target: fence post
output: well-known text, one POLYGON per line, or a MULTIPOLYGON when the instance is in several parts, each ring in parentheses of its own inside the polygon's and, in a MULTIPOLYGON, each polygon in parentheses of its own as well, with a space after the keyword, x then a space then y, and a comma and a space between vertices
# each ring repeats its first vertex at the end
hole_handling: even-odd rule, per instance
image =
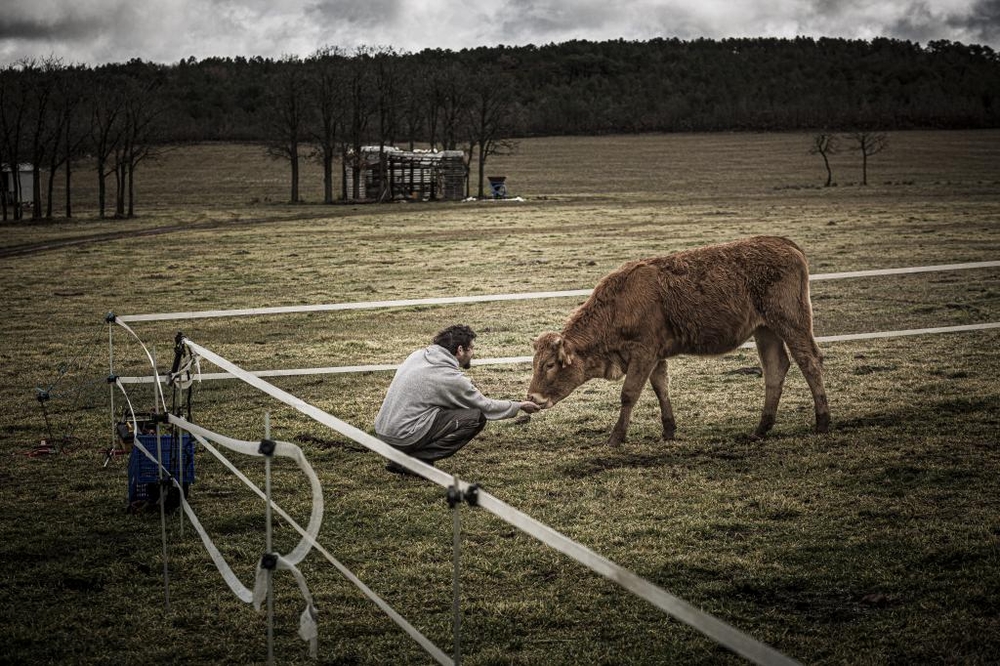
MULTIPOLYGON (((271 462, 274 450, 274 446, 270 439, 270 417, 269 412, 265 412, 265 437, 262 443, 262 451, 265 456, 265 494, 266 542, 265 549, 268 556, 272 556, 272 518, 271 495, 271 462)), ((275 663, 274 658, 274 629, 273 566, 266 569, 267 593, 267 638, 268 654, 267 663, 271 666, 275 663)))
POLYGON ((455 666, 461 666, 461 614, 460 565, 461 543, 461 518, 460 509, 462 494, 459 488, 459 480, 457 476, 453 476, 453 485, 447 489, 447 500, 453 516, 453 652, 453 662, 455 666))
POLYGON ((164 472, 161 437, 161 426, 159 416, 156 421, 155 430, 157 452, 159 489, 158 501, 160 508, 163 569, 165 592, 165 603, 166 611, 170 610, 169 573, 166 522, 166 511, 165 504, 169 493, 168 484, 164 477, 164 472))
POLYGON ((104 319, 108 325, 109 341, 109 372, 108 381, 110 393, 111 433, 111 443, 108 456, 105 461, 105 467, 114 453, 116 446, 116 430, 115 409, 114 392, 115 388, 114 379, 114 368, 113 325, 116 318, 114 314, 109 312, 104 319))

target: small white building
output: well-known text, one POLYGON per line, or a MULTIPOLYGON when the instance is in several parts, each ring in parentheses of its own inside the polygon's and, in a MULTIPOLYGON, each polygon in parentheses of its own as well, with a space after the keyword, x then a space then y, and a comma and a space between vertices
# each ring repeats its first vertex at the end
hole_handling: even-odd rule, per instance
POLYGON ((5 163, 0 166, 0 195, 6 205, 11 206, 18 202, 23 206, 30 206, 33 202, 33 192, 32 181, 33 165, 29 163, 22 163, 18 165, 16 178, 12 172, 10 165, 5 163))

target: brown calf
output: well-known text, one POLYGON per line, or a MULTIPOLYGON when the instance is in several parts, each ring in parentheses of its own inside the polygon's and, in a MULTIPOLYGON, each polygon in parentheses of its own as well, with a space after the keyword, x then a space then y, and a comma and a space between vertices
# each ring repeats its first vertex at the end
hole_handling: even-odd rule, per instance
POLYGON ((615 380, 625 377, 619 418, 607 442, 614 447, 624 441, 633 408, 648 378, 659 401, 664 440, 674 438, 675 422, 668 394, 667 358, 682 354, 715 355, 734 350, 753 335, 763 369, 766 392, 761 420, 753 436, 762 438, 773 426, 789 362, 786 347, 802 371, 813 394, 817 432, 826 432, 830 417, 822 376, 822 356, 813 337, 808 268, 802 249, 786 238, 761 236, 628 263, 601 279, 588 300, 571 314, 561 333, 543 332, 534 342, 533 374, 527 397, 547 409, 592 378, 615 380))

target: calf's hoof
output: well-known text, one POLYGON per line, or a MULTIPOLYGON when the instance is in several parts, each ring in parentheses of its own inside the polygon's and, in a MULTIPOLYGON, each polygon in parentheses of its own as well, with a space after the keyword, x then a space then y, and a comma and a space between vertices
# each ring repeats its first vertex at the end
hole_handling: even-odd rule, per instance
POLYGON ((662 439, 665 441, 669 441, 675 439, 675 435, 676 427, 674 422, 663 422, 663 426, 662 439))
POLYGON ((612 448, 616 448, 620 447, 624 440, 624 435, 620 435, 616 433, 612 433, 607 442, 607 445, 612 448))
POLYGON ((770 414, 764 414, 761 419, 755 431, 751 436, 751 440, 756 441, 763 439, 772 428, 775 422, 775 416, 770 414))
POLYGON ((828 433, 830 426, 830 414, 817 415, 815 432, 819 434, 828 433))

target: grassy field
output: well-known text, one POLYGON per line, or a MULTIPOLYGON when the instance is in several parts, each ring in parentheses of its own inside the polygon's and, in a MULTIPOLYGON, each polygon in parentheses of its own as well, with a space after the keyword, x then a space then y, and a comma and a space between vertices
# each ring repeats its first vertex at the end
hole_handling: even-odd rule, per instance
MULTIPOLYGON (((532 139, 489 165, 524 202, 321 206, 321 176, 312 165, 304 173, 305 204, 288 206, 284 167, 253 146, 203 145, 169 151, 139 174, 138 220, 97 221, 82 171, 76 220, 1 226, 0 249, 115 232, 122 237, 0 259, 3 304, 0 555, 6 563, 0 596, 3 660, 12 663, 255 663, 266 659, 265 619, 230 593, 190 526, 168 521, 171 609, 164 609, 159 515, 126 512, 126 462, 102 463, 110 440, 107 312, 131 314, 587 288, 624 261, 760 233, 788 235, 806 250, 813 273, 1000 260, 1000 132, 913 132, 890 135, 890 148, 870 161, 869 187, 860 187, 860 156, 844 152, 833 162, 836 187, 822 188, 826 175, 805 134, 736 134, 532 139), (50 429, 62 452, 29 456, 50 429), (51 389, 46 426, 35 387, 51 389), (169 225, 179 230, 149 237, 140 233, 169 225)), ((995 663, 1000 650, 1000 330, 821 344, 833 422, 830 434, 812 435, 812 402, 800 371, 791 369, 772 437, 750 442, 764 396, 752 349, 716 358, 677 358, 670 367, 678 440, 661 442, 655 397, 645 391, 622 449, 603 446, 617 413, 619 384, 594 381, 529 423, 495 422, 457 456, 438 464, 634 572, 803 663, 995 663)), ((629 593, 482 511, 463 510, 463 651, 465 664, 740 663, 738 658, 629 593)), ((440 487, 387 474, 379 457, 245 385, 217 380, 194 387, 193 420, 221 434, 252 440, 262 437, 267 410, 274 438, 299 443, 323 481, 327 513, 320 539, 326 548, 447 653, 451 644, 451 516, 440 487)), ((560 327, 579 299, 569 299, 134 324, 166 368, 177 331, 249 370, 398 362, 445 325, 461 320, 477 329, 479 357, 527 356, 535 334, 560 327)), ((1000 270, 992 268, 813 283, 817 335, 1000 322, 1000 270)), ((426 654, 322 558, 311 554, 302 566, 319 608, 321 664, 431 663, 426 654)), ((263 504, 208 454, 199 450, 191 505, 246 585, 263 549, 263 504)), ((369 432, 392 373, 277 378, 273 384, 369 432)), ((296 633, 302 603, 290 576, 276 577, 278 663, 311 663, 296 633)), ((469 375, 489 396, 514 398, 526 393, 529 366, 474 366, 469 375)), ((290 464, 276 463, 275 500, 304 524, 309 512, 308 486, 290 464)), ((114 370, 121 375, 148 374, 138 345, 116 327, 114 370)), ((129 388, 132 401, 146 411, 154 404, 149 386, 129 388)), ((299 538, 279 523, 275 547, 286 552, 299 538)), ((262 463, 232 457, 253 480, 263 482, 262 463)))

